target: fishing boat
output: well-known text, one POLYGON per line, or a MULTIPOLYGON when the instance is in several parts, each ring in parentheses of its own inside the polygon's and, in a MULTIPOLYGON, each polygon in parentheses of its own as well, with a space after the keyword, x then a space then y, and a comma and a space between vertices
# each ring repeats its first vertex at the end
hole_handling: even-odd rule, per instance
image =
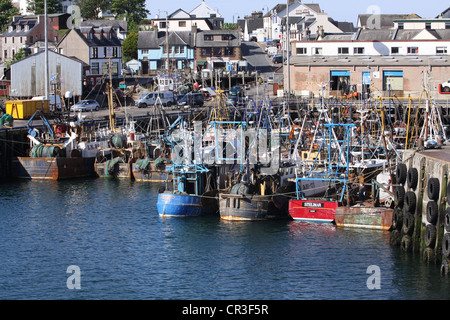
POLYGON ((172 181, 172 173, 166 170, 166 169, 172 162, 170 158, 170 153, 164 146, 157 142, 155 143, 144 141, 143 143, 145 150, 145 156, 132 164, 132 172, 135 180, 143 182, 152 182, 163 183, 172 181))
MULTIPOLYGON (((350 182, 348 173, 350 158, 350 129, 355 124, 341 124, 327 123, 323 126, 327 128, 327 132, 318 153, 319 154, 324 144, 328 146, 326 170, 318 171, 310 170, 308 174, 296 178, 296 188, 297 198, 289 201, 289 213, 293 220, 313 222, 330 223, 334 221, 337 208, 343 204, 345 195, 348 202, 350 190, 348 186, 350 182), (319 197, 313 196, 306 196, 302 189, 306 183, 314 183, 316 182, 328 184, 334 188, 335 192, 326 192, 319 197), (342 140, 338 139, 335 130, 344 136, 342 140), (332 150, 337 147, 339 150, 332 150)), ((311 190, 310 186, 306 190, 311 190)))
POLYGON ((82 131, 82 127, 61 123, 51 126, 43 113, 38 109, 27 122, 28 132, 28 137, 30 141, 29 156, 16 157, 12 161, 13 177, 20 179, 31 179, 58 180, 91 177, 95 175, 94 166, 95 158, 84 154, 77 140, 82 131), (40 116, 46 130, 41 130, 31 124, 36 116, 40 116))
POLYGON ((189 217, 209 215, 217 213, 218 207, 214 191, 210 191, 208 183, 209 177, 209 171, 205 166, 193 164, 189 165, 177 165, 173 164, 168 170, 172 172, 173 176, 172 186, 171 190, 167 190, 163 187, 158 195, 157 204, 157 208, 158 212, 161 217, 189 217))

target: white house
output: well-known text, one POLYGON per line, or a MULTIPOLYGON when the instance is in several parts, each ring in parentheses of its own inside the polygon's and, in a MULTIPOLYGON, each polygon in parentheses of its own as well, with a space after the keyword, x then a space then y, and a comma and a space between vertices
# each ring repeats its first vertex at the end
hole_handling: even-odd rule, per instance
MULTIPOLYGON (((278 40, 282 38, 283 31, 282 30, 282 23, 283 19, 287 17, 287 4, 277 4, 274 8, 267 12, 264 17, 264 27, 266 35, 266 40, 278 40)), ((314 18, 321 12, 319 4, 304 4, 297 0, 290 0, 289 5, 289 19, 296 19, 297 21, 301 18, 305 18, 307 17, 314 18)))

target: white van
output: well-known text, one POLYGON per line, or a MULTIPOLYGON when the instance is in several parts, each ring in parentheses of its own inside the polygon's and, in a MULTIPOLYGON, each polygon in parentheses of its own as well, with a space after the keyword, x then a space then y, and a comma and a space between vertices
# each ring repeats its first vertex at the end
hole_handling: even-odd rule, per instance
MULTIPOLYGON (((50 99, 49 100, 50 111, 54 112, 55 111, 61 111, 62 109, 62 105, 61 98, 59 95, 51 94, 49 96, 50 99)), ((45 100, 45 96, 36 96, 38 97, 33 97, 32 100, 45 100)))
POLYGON ((167 106, 171 106, 175 103, 175 99, 174 95, 172 91, 166 91, 162 92, 150 92, 142 95, 135 103, 136 106, 140 108, 144 107, 145 108, 150 105, 154 105, 157 101, 159 95, 159 97, 162 105, 167 106))

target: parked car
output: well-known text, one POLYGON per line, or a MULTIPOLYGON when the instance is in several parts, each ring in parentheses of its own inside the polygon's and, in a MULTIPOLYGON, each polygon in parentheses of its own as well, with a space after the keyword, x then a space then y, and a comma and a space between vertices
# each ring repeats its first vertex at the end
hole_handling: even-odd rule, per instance
POLYGON ((245 103, 245 102, 244 98, 236 95, 229 95, 226 101, 227 106, 233 106, 244 105, 245 103))
POLYGON ((82 111, 80 112, 87 111, 97 111, 101 108, 100 107, 99 103, 95 100, 82 100, 78 102, 71 107, 70 110, 75 112, 82 111))
POLYGON ((184 106, 185 106, 185 108, 189 106, 194 107, 202 107, 204 103, 204 96, 200 93, 189 93, 185 95, 184 95, 177 103, 179 107, 184 106))
POLYGON ((175 102, 175 97, 172 91, 166 91, 162 92, 150 92, 142 95, 134 104, 140 108, 145 108, 150 105, 154 105, 157 101, 159 96, 162 105, 165 106, 172 106, 175 102))
POLYGON ((242 96, 244 95, 244 91, 242 86, 238 85, 231 87, 230 91, 229 89, 229 94, 232 96, 242 96))
POLYGON ((282 63, 283 61, 283 56, 279 54, 277 54, 272 57, 272 62, 275 63, 282 63))

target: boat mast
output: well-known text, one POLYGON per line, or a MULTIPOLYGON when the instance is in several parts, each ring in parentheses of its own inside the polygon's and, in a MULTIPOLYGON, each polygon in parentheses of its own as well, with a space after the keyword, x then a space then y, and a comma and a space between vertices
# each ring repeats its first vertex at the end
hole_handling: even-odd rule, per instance
POLYGON ((45 37, 45 69, 44 76, 45 74, 44 82, 45 98, 49 100, 49 76, 48 55, 48 21, 47 4, 47 0, 44 0, 44 9, 45 13, 44 18, 45 18, 44 25, 45 33, 44 31, 45 37))
POLYGON ((286 10, 286 56, 287 54, 286 62, 287 82, 287 88, 286 86, 288 96, 288 100, 290 96, 290 37, 289 18, 289 4, 290 0, 287 0, 286 10))

